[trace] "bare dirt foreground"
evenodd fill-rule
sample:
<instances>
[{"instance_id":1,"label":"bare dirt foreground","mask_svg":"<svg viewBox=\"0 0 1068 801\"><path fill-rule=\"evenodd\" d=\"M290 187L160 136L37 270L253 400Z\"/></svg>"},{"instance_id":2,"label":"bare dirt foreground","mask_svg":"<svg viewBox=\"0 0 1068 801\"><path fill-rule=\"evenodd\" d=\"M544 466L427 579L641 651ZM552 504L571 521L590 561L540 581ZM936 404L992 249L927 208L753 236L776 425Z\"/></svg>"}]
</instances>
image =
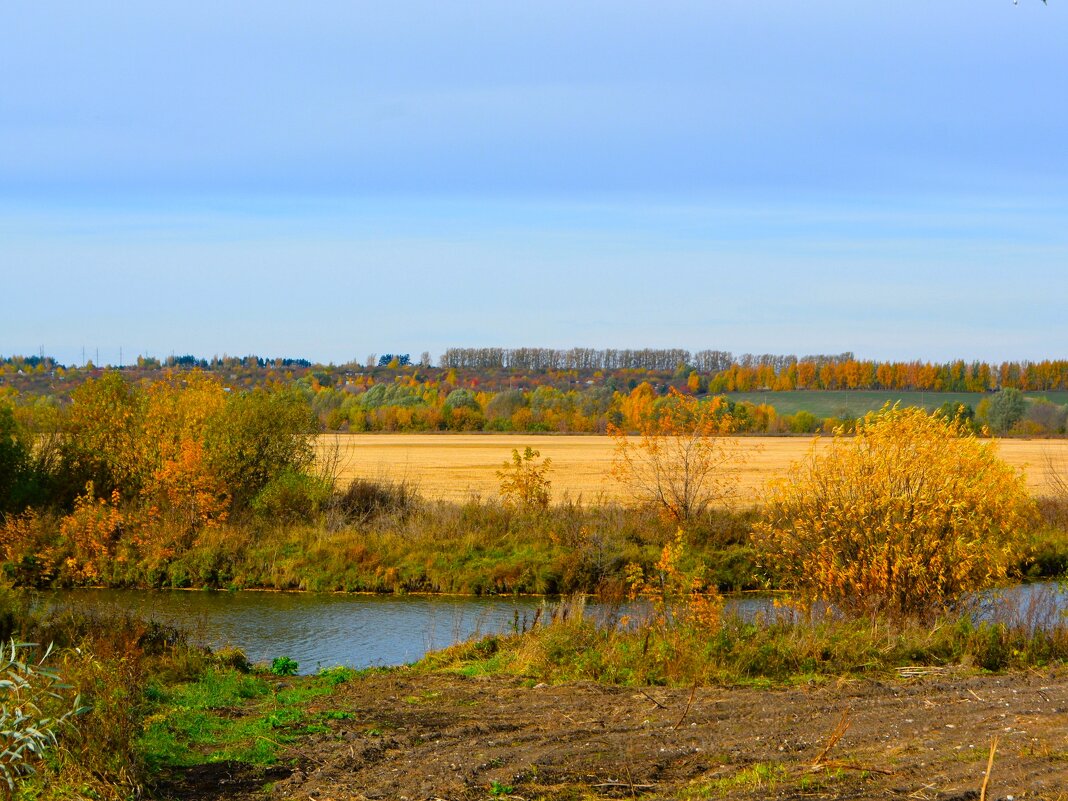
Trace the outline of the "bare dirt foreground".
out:
<instances>
[{"instance_id":1,"label":"bare dirt foreground","mask_svg":"<svg viewBox=\"0 0 1068 801\"><path fill-rule=\"evenodd\" d=\"M851 680L777 690L708 688L639 690L587 684L530 687L518 680L418 674L400 669L351 682L320 702L319 712L330 719L330 732L304 739L289 755L299 767L256 777L225 765L174 790L177 797L279 800L408 799L412 801L488 799L703 798L764 799L980 799L992 738L999 737L985 799L1068 799L1068 674L1063 670L991 676L956 671L882 680Z\"/></svg>"}]
</instances>

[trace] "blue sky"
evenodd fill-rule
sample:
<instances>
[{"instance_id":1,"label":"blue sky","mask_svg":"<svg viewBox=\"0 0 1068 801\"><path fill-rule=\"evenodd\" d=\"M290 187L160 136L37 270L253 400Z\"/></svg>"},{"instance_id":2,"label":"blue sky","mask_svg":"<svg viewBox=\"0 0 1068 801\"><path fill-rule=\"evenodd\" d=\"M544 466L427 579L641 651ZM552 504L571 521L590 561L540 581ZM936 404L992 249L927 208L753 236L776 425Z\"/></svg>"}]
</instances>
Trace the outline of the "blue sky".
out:
<instances>
[{"instance_id":1,"label":"blue sky","mask_svg":"<svg viewBox=\"0 0 1068 801\"><path fill-rule=\"evenodd\" d=\"M303 2L116 4L14 2L0 6L0 354L46 351L72 363L99 350L102 361L172 353L289 355L341 361L387 351L437 354L452 345L669 346L788 353L853 351L872 358L1068 358L1068 2L1035 0L844 2L341 3Z\"/></svg>"}]
</instances>

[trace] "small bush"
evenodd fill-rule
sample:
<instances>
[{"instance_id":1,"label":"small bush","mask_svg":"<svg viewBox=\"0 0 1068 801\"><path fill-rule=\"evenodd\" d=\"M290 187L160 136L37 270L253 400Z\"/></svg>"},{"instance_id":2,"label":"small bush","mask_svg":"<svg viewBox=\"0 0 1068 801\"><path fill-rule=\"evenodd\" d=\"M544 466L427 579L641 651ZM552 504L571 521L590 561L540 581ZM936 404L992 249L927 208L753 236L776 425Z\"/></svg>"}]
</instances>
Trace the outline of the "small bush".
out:
<instances>
[{"instance_id":1,"label":"small bush","mask_svg":"<svg viewBox=\"0 0 1068 801\"><path fill-rule=\"evenodd\" d=\"M341 512L344 517L352 520L365 521L381 515L391 514L403 517L412 511L417 503L418 497L414 488L408 481L373 480L360 478L352 481L344 491L336 495L333 501L334 509Z\"/></svg>"},{"instance_id":2,"label":"small bush","mask_svg":"<svg viewBox=\"0 0 1068 801\"><path fill-rule=\"evenodd\" d=\"M292 470L286 470L269 482L252 501L251 506L254 511L266 517L282 521L306 520L314 517L330 498L330 486L319 477Z\"/></svg>"},{"instance_id":3,"label":"small bush","mask_svg":"<svg viewBox=\"0 0 1068 801\"><path fill-rule=\"evenodd\" d=\"M58 674L43 666L51 651L50 647L36 665L22 659L22 653L30 646L10 640L0 662L0 726L0 769L9 793L14 791L16 779L21 775L35 771L34 762L40 759L45 751L57 744L57 729L73 715L80 711L78 699L65 711L57 717L48 715L43 709L49 700L61 698L60 691L63 687Z\"/></svg>"},{"instance_id":4,"label":"small bush","mask_svg":"<svg viewBox=\"0 0 1068 801\"><path fill-rule=\"evenodd\" d=\"M316 676L331 686L336 686L348 682L358 675L357 671L351 668L340 665L320 669Z\"/></svg>"},{"instance_id":5,"label":"small bush","mask_svg":"<svg viewBox=\"0 0 1068 801\"><path fill-rule=\"evenodd\" d=\"M511 462L506 462L496 473L500 486L499 493L505 503L524 509L545 511L551 502L551 482L548 477L551 466L551 459L546 458L539 463L540 452L527 446L521 455L518 449L512 449Z\"/></svg>"},{"instance_id":6,"label":"small bush","mask_svg":"<svg viewBox=\"0 0 1068 801\"><path fill-rule=\"evenodd\" d=\"M653 506L676 523L690 524L707 516L710 508L733 500L737 490L737 473L744 456L734 441L727 436L736 426L722 397L702 403L673 389L656 407L657 414L652 414L652 406L645 412L632 412L631 416L638 416L639 437L630 436L623 427L609 426L609 432L616 442L611 474L627 491L636 502Z\"/></svg>"},{"instance_id":7,"label":"small bush","mask_svg":"<svg viewBox=\"0 0 1068 801\"><path fill-rule=\"evenodd\" d=\"M281 656L275 658L272 662L270 668L270 672L277 676L292 676L297 674L299 667L299 663L287 656Z\"/></svg>"},{"instance_id":8,"label":"small bush","mask_svg":"<svg viewBox=\"0 0 1068 801\"><path fill-rule=\"evenodd\" d=\"M219 666L233 669L241 673L250 673L252 666L245 652L240 648L231 646L218 649L212 655L214 662Z\"/></svg>"}]
</instances>

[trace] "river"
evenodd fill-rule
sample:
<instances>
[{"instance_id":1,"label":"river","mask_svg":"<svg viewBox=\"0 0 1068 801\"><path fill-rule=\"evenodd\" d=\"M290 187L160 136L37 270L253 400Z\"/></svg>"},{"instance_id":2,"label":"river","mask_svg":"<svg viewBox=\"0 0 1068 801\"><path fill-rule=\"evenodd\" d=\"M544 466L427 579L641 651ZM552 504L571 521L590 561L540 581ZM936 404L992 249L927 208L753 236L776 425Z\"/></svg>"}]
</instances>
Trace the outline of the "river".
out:
<instances>
[{"instance_id":1,"label":"river","mask_svg":"<svg viewBox=\"0 0 1068 801\"><path fill-rule=\"evenodd\" d=\"M128 612L186 629L195 643L211 647L238 646L256 663L287 655L299 663L301 673L313 673L322 667L341 665L357 668L404 664L418 660L427 653L477 636L506 632L531 623L541 605L551 603L540 598L514 597L336 595L313 593L116 590L69 590L43 594L42 602L90 611ZM979 618L1015 619L1046 627L1062 621L1065 596L1062 586L1051 582L1011 587L1001 592L997 603L985 603L976 611ZM774 614L771 599L765 596L740 596L727 598L728 609L748 618L759 612ZM591 604L589 613L604 616L605 610Z\"/></svg>"}]
</instances>

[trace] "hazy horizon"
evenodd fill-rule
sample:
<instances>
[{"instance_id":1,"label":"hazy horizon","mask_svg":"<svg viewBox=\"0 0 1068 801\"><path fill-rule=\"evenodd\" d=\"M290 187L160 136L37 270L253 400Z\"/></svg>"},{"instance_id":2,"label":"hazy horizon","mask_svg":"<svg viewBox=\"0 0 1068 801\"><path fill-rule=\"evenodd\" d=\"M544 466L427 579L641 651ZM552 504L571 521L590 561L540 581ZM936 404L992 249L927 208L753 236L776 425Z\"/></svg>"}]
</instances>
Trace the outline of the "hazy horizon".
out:
<instances>
[{"instance_id":1,"label":"hazy horizon","mask_svg":"<svg viewBox=\"0 0 1068 801\"><path fill-rule=\"evenodd\" d=\"M174 354L277 354L339 364L385 350L416 354L466 346L708 347L740 353L854 353L869 359L1018 361L1068 357L1068 156L1066 2L905 2L892 4L695 2L504 5L473 2L372 4L318 1L295 7L280 2L101 8L71 2L0 9L0 269L6 302L0 320L0 353L49 354L68 364L99 348L103 361Z\"/></svg>"}]
</instances>

